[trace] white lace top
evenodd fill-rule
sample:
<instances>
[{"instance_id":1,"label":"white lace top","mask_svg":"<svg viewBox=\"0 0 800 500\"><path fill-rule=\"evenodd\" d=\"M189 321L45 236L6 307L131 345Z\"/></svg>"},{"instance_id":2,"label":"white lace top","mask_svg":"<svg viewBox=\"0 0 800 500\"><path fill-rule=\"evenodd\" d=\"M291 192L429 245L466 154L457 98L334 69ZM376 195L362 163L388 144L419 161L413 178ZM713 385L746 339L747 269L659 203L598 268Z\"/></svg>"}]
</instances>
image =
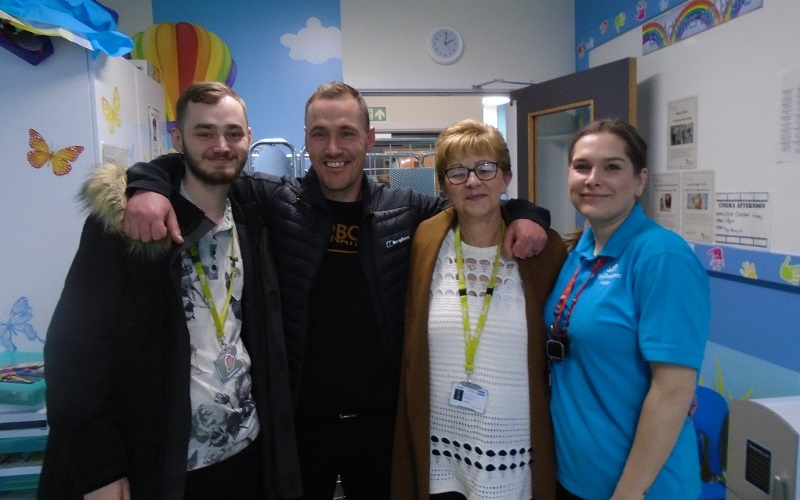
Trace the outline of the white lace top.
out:
<instances>
[{"instance_id":1,"label":"white lace top","mask_svg":"<svg viewBox=\"0 0 800 500\"><path fill-rule=\"evenodd\" d=\"M430 493L460 492L469 499L528 500L532 497L531 472L532 459L531 450L527 352L527 335L524 294L516 262L501 257L494 291L484 329L476 353L472 382L489 392L485 414L448 404L452 383L466 380L465 361L465 348L454 245L454 232L450 230L439 252L432 281L429 318L431 437ZM482 308L486 286L490 278L497 247L482 248L462 244L470 321L473 332Z\"/></svg>"}]
</instances>

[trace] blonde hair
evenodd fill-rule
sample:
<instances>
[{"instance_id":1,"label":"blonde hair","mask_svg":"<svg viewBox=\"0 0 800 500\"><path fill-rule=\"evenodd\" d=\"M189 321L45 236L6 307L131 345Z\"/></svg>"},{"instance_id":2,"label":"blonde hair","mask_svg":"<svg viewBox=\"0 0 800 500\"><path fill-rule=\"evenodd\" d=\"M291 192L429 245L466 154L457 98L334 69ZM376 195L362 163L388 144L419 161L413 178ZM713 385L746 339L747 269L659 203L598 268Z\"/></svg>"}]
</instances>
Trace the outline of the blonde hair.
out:
<instances>
[{"instance_id":1,"label":"blonde hair","mask_svg":"<svg viewBox=\"0 0 800 500\"><path fill-rule=\"evenodd\" d=\"M446 169L454 159L474 155L487 155L495 158L501 171L507 172L511 170L510 155L507 144L499 130L492 125L481 123L473 119L465 119L451 125L441 132L435 144L435 169L438 181L441 186L444 181Z\"/></svg>"}]
</instances>

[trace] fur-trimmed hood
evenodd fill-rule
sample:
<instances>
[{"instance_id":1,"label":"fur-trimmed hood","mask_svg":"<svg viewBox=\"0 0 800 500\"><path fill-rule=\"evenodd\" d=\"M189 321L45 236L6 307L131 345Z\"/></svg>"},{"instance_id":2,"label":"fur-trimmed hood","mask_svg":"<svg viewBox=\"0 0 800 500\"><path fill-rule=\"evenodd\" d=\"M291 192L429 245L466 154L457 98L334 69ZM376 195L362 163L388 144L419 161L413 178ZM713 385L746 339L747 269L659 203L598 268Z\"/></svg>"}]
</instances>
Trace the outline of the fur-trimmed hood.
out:
<instances>
[{"instance_id":1,"label":"fur-trimmed hood","mask_svg":"<svg viewBox=\"0 0 800 500\"><path fill-rule=\"evenodd\" d=\"M125 168L113 163L107 163L98 167L81 187L78 197L86 211L102 220L106 233L122 235L128 242L128 250L133 254L141 254L153 258L161 256L172 247L172 240L168 237L160 241L146 243L128 238L124 233L123 222L124 213L127 203L126 189L127 185L127 172Z\"/></svg>"}]
</instances>

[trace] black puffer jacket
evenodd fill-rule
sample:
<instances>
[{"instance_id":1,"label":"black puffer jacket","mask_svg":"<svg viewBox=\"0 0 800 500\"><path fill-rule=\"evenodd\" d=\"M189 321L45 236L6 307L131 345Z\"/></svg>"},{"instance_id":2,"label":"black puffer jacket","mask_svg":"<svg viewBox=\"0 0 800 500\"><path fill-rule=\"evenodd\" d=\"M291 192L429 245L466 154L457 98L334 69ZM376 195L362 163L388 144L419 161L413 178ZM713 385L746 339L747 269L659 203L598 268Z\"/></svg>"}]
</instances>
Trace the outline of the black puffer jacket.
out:
<instances>
[{"instance_id":1,"label":"black puffer jacket","mask_svg":"<svg viewBox=\"0 0 800 500\"><path fill-rule=\"evenodd\" d=\"M242 184L249 183L256 190L273 191L274 196L265 217L269 217L278 268L278 275L283 298L283 308L290 368L293 376L295 399L299 393L302 380L304 355L309 326L311 290L328 247L333 221L313 169L300 184L283 180L278 184L275 180L244 178ZM382 341L387 357L392 363L392 373L399 373L399 363L402 343L404 311L403 307L407 278L409 250L413 233L419 223L438 212L445 204L444 200L423 195L412 190L388 188L364 176L362 190L363 213L359 231L359 257L369 285L378 324L381 325Z\"/></svg>"},{"instance_id":2,"label":"black puffer jacket","mask_svg":"<svg viewBox=\"0 0 800 500\"><path fill-rule=\"evenodd\" d=\"M303 179L289 179L259 174L253 175L243 174L234 184L232 191L238 198L257 201L272 238L283 307L283 317L294 401L297 406L302 387L303 364L311 304L309 300L312 286L327 249L333 222L313 168ZM404 320L404 304L411 238L418 224L446 207L444 199L431 197L409 189L392 189L377 183L365 175L362 188L363 213L359 233L359 255L370 287L378 323L385 326L382 340L394 374L399 374ZM128 194L140 188L159 192L169 197L170 179L181 178L184 170L183 157L177 154L163 156L153 161L161 169L155 169L145 164L136 164L128 170ZM506 206L513 218L528 217L545 227L549 227L549 211L523 203L517 207L511 201Z\"/></svg>"}]
</instances>

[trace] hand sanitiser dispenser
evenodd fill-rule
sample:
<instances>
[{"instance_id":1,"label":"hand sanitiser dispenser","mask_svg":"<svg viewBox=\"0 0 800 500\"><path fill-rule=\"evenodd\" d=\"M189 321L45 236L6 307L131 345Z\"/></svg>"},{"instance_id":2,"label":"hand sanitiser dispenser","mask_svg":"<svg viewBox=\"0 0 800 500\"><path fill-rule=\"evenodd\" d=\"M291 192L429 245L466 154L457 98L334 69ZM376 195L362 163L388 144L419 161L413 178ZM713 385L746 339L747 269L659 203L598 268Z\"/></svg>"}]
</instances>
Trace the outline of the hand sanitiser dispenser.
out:
<instances>
[{"instance_id":1,"label":"hand sanitiser dispenser","mask_svg":"<svg viewBox=\"0 0 800 500\"><path fill-rule=\"evenodd\" d=\"M800 463L797 458L800 445L800 396L787 397L734 401L730 402L729 430L728 434L726 483L728 489L727 500L800 500L797 481L800 476Z\"/></svg>"}]
</instances>

